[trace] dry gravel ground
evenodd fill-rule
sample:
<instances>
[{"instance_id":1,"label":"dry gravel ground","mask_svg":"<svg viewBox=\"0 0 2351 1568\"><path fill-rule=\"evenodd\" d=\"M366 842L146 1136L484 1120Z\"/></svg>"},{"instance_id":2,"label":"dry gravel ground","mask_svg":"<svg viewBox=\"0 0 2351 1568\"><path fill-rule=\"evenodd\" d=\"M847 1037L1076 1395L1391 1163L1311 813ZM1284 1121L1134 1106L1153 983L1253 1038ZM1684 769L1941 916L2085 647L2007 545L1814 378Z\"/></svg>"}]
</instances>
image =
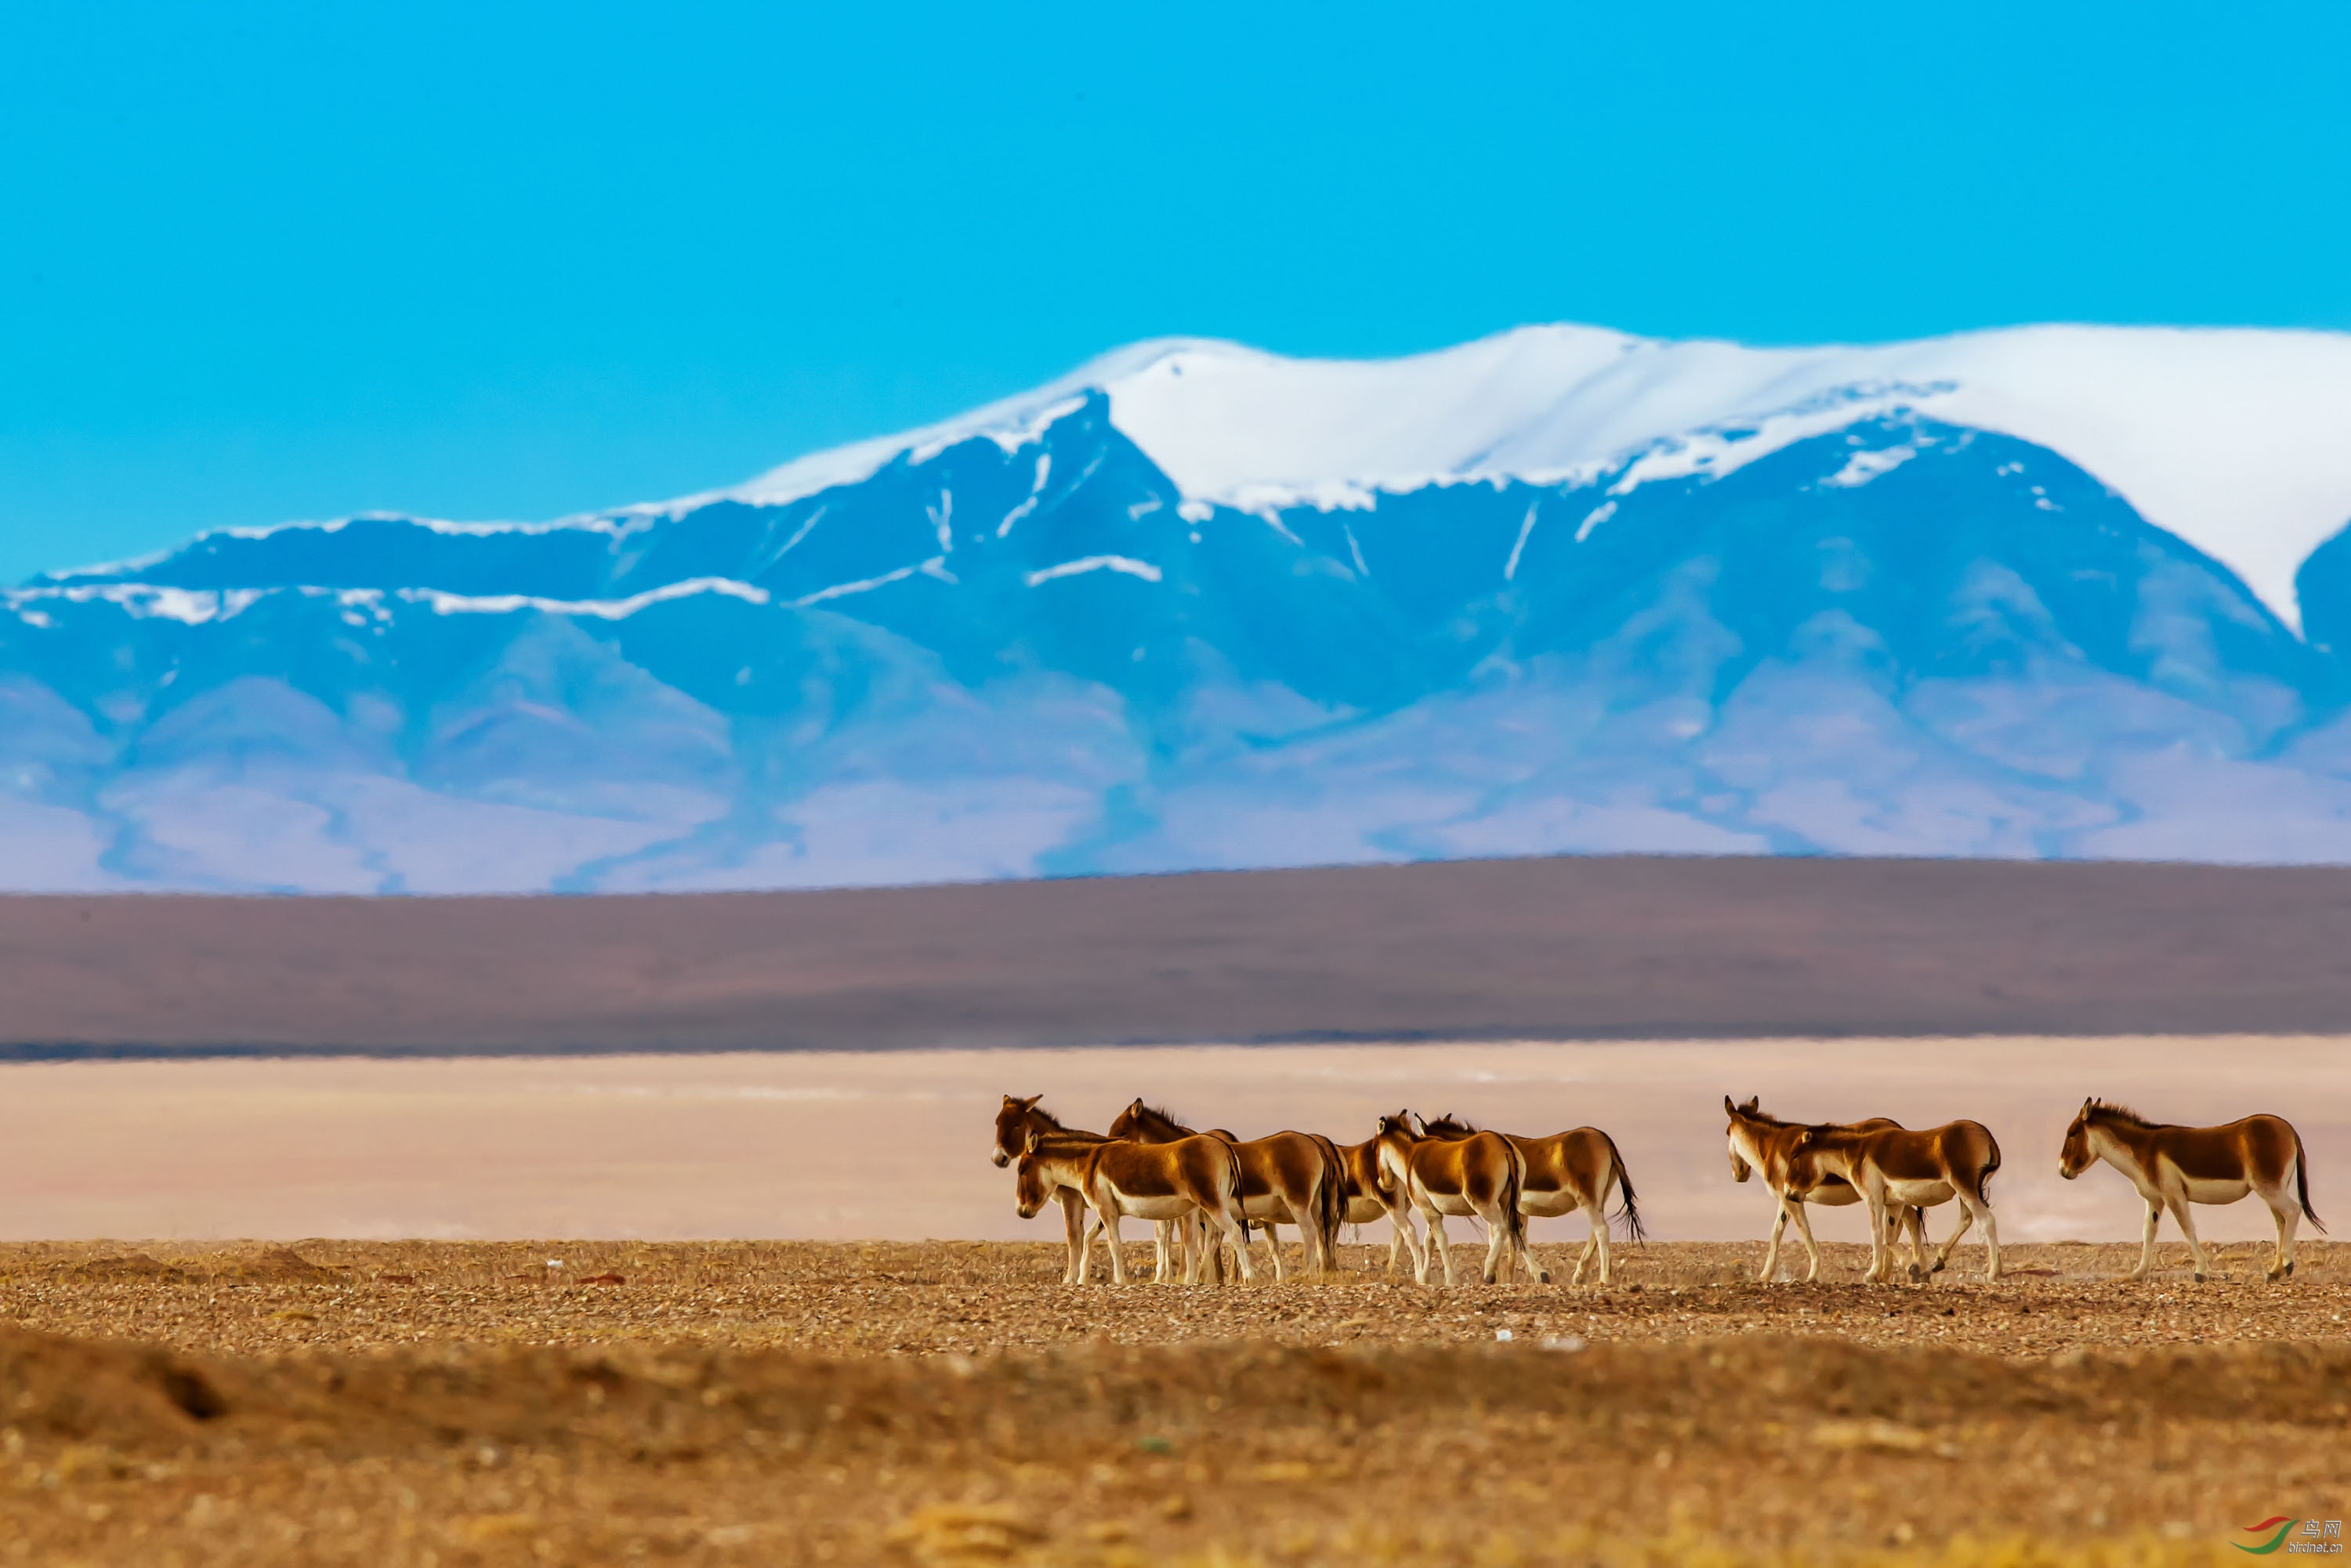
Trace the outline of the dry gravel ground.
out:
<instances>
[{"instance_id":1,"label":"dry gravel ground","mask_svg":"<svg viewBox=\"0 0 2351 1568\"><path fill-rule=\"evenodd\" d=\"M0 1246L0 1558L48 1563L2185 1563L2236 1560L2237 1528L2274 1515L2351 1521L2351 1249L2308 1243L2294 1282L2262 1284L2252 1248L2228 1248L2221 1279L2193 1286L2173 1245L2157 1280L2118 1282L2135 1248L2012 1245L2010 1279L1860 1288L1857 1248L1834 1248L1823 1285L1751 1283L1760 1245L1677 1243L1626 1249L1615 1286L1426 1289L1375 1272L1385 1249L1350 1248L1343 1278L1276 1286L1061 1288L1056 1249L1002 1243L319 1243Z\"/></svg>"}]
</instances>

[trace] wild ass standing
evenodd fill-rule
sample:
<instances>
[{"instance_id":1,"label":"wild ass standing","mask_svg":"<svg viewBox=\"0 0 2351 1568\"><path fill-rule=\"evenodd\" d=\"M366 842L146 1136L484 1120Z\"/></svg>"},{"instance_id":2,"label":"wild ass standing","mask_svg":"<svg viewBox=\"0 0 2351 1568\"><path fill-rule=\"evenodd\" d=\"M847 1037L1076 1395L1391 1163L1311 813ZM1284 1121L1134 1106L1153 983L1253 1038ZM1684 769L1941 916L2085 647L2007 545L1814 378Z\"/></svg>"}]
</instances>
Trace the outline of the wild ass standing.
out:
<instances>
[{"instance_id":1,"label":"wild ass standing","mask_svg":"<svg viewBox=\"0 0 2351 1568\"><path fill-rule=\"evenodd\" d=\"M1240 1165L1244 1220L1265 1224L1278 1281L1288 1277L1281 1250L1271 1226L1277 1222L1290 1222L1301 1228L1307 1264L1317 1272L1332 1272L1337 1266L1337 1239L1345 1207L1344 1175L1335 1145L1321 1135L1285 1131L1261 1139L1236 1140L1229 1134L1209 1133L1230 1145ZM1164 1109L1150 1106L1138 1098L1112 1123L1110 1136L1155 1144L1196 1135Z\"/></svg>"},{"instance_id":2,"label":"wild ass standing","mask_svg":"<svg viewBox=\"0 0 2351 1568\"><path fill-rule=\"evenodd\" d=\"M2168 1207L2190 1247L2193 1279L2201 1283L2209 1272L2205 1252L2190 1218L2190 1204L2223 1205L2256 1194L2271 1210L2277 1230L2277 1251L2265 1277L2273 1282L2293 1274L2298 1221L2305 1217L2324 1234L2325 1227L2309 1207L2304 1145L2295 1128L2281 1117L2261 1113L2220 1126L2196 1127L2151 1123L2130 1109L2087 1098L2068 1129L2061 1153L2060 1174L2071 1181L2101 1157L2130 1179L2147 1204L2141 1260L2127 1278L2142 1281L2150 1269L2160 1213Z\"/></svg>"},{"instance_id":3,"label":"wild ass standing","mask_svg":"<svg viewBox=\"0 0 2351 1568\"><path fill-rule=\"evenodd\" d=\"M1108 1236L1113 1283L1125 1283L1123 1249L1119 1244L1119 1220L1128 1215L1156 1220L1182 1219L1196 1211L1236 1244L1243 1281L1254 1280L1246 1238L1241 1229L1240 1166L1231 1145L1203 1135L1165 1144L1144 1144L1118 1139L1087 1141L1030 1132L1018 1166L1017 1199L1021 1218L1032 1218L1057 1191L1074 1189L1084 1196ZM1187 1263L1186 1283L1196 1283L1205 1249L1195 1249Z\"/></svg>"},{"instance_id":4,"label":"wild ass standing","mask_svg":"<svg viewBox=\"0 0 2351 1568\"><path fill-rule=\"evenodd\" d=\"M1977 1122L1963 1120L1915 1132L1898 1127L1800 1129L1792 1140L1798 1154L1813 1151L1823 1171L1841 1176L1860 1192L1871 1216L1872 1263L1863 1278L1868 1283L1890 1281L1893 1250L1889 1238L1891 1211L1914 1201L1912 1195L1949 1187L1965 1212L1961 1230L1969 1220L1983 1226L1988 1253L1986 1281L1999 1280L2001 1264L1996 1222L1988 1200L1987 1183L2001 1164L1999 1148L1989 1130ZM1910 1271L1917 1278L1919 1267L1914 1259Z\"/></svg>"},{"instance_id":5,"label":"wild ass standing","mask_svg":"<svg viewBox=\"0 0 2351 1568\"><path fill-rule=\"evenodd\" d=\"M1529 1250L1520 1202L1526 1176L1526 1159L1505 1136L1480 1131L1460 1138L1426 1138L1411 1129L1408 1111L1379 1118L1375 1136L1381 1160L1392 1182L1406 1193L1428 1228L1425 1245L1413 1237L1416 1281L1426 1285L1430 1251L1442 1261L1446 1284L1452 1287L1456 1276L1442 1223L1445 1214L1479 1217L1488 1227L1489 1245L1482 1275L1487 1284L1496 1283L1510 1260L1521 1260L1537 1282L1550 1283L1550 1275Z\"/></svg>"},{"instance_id":6,"label":"wild ass standing","mask_svg":"<svg viewBox=\"0 0 2351 1568\"><path fill-rule=\"evenodd\" d=\"M1040 1107L1042 1095L1021 1098L1005 1095L996 1124L992 1164L1002 1168L1021 1155L1031 1132L1081 1141L1104 1142L1102 1135L1067 1127ZM1085 1228L1087 1205L1081 1194L1065 1187L1056 1194L1065 1218L1068 1254L1063 1284L1085 1283L1091 1270L1092 1237Z\"/></svg>"},{"instance_id":7,"label":"wild ass standing","mask_svg":"<svg viewBox=\"0 0 2351 1568\"><path fill-rule=\"evenodd\" d=\"M1376 1137L1356 1145L1332 1145L1343 1172L1343 1190L1346 1198L1343 1222L1359 1226L1386 1217L1392 1224L1392 1239L1386 1270L1391 1276L1398 1271L1398 1253L1411 1242L1411 1206L1401 1187L1383 1168L1378 1155L1379 1143Z\"/></svg>"},{"instance_id":8,"label":"wild ass standing","mask_svg":"<svg viewBox=\"0 0 2351 1568\"><path fill-rule=\"evenodd\" d=\"M1526 1217L1560 1217L1582 1211L1589 1220L1592 1233L1576 1263L1570 1283L1581 1286L1596 1252L1602 1286L1613 1282L1613 1264L1609 1248L1610 1222L1604 1205L1612 1186L1620 1191L1621 1206L1616 1218L1625 1223L1627 1239L1639 1243L1646 1236L1621 1155L1609 1135L1596 1128L1583 1127L1543 1138L1502 1134L1518 1150L1526 1166L1518 1208ZM1478 1129L1448 1113L1421 1124L1425 1137L1465 1137Z\"/></svg>"},{"instance_id":9,"label":"wild ass standing","mask_svg":"<svg viewBox=\"0 0 2351 1568\"><path fill-rule=\"evenodd\" d=\"M1794 1134L1807 1130L1807 1124L1789 1122L1760 1111L1759 1096L1738 1105L1725 1095L1729 1164L1734 1181L1743 1183L1756 1171L1776 1199L1777 1210L1762 1266L1755 1278L1768 1283L1775 1277L1785 1228L1792 1217L1808 1255L1807 1282L1817 1280L1821 1259L1803 1206L1844 1207L1863 1203L1863 1195L1841 1176L1826 1171L1815 1154L1800 1150ZM1912 1278L1917 1278L1925 1262L1924 1207L1951 1199L1952 1190L1946 1185L1938 1190L1914 1189L1893 1222L1909 1232ZM1811 1124L1811 1131L1900 1129L1900 1123L1883 1117L1849 1124ZM1941 1271L1965 1225L1949 1239L1928 1272Z\"/></svg>"}]
</instances>

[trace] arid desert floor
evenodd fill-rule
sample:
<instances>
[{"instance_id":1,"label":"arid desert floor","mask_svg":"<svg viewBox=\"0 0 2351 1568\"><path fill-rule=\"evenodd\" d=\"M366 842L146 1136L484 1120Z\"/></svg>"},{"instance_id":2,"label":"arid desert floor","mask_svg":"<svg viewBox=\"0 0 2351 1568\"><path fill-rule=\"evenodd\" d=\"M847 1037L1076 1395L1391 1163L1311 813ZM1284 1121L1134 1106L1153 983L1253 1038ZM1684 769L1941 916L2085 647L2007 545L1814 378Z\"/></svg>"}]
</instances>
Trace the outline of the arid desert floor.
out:
<instances>
[{"instance_id":1,"label":"arid desert floor","mask_svg":"<svg viewBox=\"0 0 2351 1568\"><path fill-rule=\"evenodd\" d=\"M0 1067L12 1118L0 1162L1 1562L178 1564L904 1563L2155 1563L2236 1562L2262 1520L2351 1523L2351 1255L2306 1228L2294 1280L2261 1281L2265 1214L2251 1204L2198 1212L2220 1272L2199 1286L2169 1227L2153 1278L2134 1283L2137 1201L2110 1170L2060 1181L2054 1154L2069 1111L2093 1091L2184 1121L2283 1110L2303 1128L2319 1214L2351 1212L2351 1053L2336 1039L2118 1039L1080 1050L474 1060L58 1063ZM997 1097L1011 1090L1095 1127L1138 1093L1249 1133L1297 1124L1341 1133L1404 1104L1529 1132L1595 1122L1618 1137L1656 1240L1620 1248L1614 1285L1428 1288L1384 1274L1385 1227L1364 1227L1337 1278L1226 1286L1061 1286L1057 1218L1021 1222L987 1147ZM1993 1186L2008 1275L1988 1285L1977 1245L1928 1283L1864 1288L1858 1214L1822 1215L1823 1281L1757 1284L1769 1197L1729 1178L1720 1128L1725 1092L1802 1116L1985 1120L2006 1155ZM1537 1221L1537 1249L1564 1280L1583 1224ZM1475 1237L1456 1222L1457 1258L1475 1279ZM1127 1255L1147 1279L1145 1227L1133 1223Z\"/></svg>"},{"instance_id":2,"label":"arid desert floor","mask_svg":"<svg viewBox=\"0 0 2351 1568\"><path fill-rule=\"evenodd\" d=\"M1627 1246L1614 1286L1423 1287L1383 1274L1385 1247L1348 1247L1340 1277L1249 1286L1061 1286L1057 1248L1002 1243L309 1242L285 1244L13 1244L0 1249L0 1550L23 1562L138 1563L2197 1563L2234 1560L2247 1523L2351 1517L2351 1252L2315 1242L2290 1283L2262 1284L2253 1247L2226 1248L2220 1278L2193 1286L2173 1245L2147 1282L2121 1282L2132 1247L2011 1245L2004 1281L1982 1283L1976 1248L1926 1285L1858 1287L1859 1248L1834 1248L1823 1284L1755 1284L1756 1243Z\"/></svg>"}]
</instances>

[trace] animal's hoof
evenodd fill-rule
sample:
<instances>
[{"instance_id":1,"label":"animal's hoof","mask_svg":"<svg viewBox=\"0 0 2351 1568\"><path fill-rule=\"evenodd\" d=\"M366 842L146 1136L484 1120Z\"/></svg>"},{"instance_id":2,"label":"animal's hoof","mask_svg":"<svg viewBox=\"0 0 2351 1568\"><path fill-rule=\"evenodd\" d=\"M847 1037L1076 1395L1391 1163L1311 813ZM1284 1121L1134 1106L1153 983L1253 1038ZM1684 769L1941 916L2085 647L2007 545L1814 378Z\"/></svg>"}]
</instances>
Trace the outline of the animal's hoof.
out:
<instances>
[{"instance_id":1,"label":"animal's hoof","mask_svg":"<svg viewBox=\"0 0 2351 1568\"><path fill-rule=\"evenodd\" d=\"M1944 1260L1938 1259L1933 1264L1928 1272L1933 1273L1938 1273L1944 1271L1947 1263Z\"/></svg>"},{"instance_id":2,"label":"animal's hoof","mask_svg":"<svg viewBox=\"0 0 2351 1568\"><path fill-rule=\"evenodd\" d=\"M1918 1266L1911 1263L1907 1268L1907 1272L1909 1279L1915 1282L1925 1277Z\"/></svg>"},{"instance_id":3,"label":"animal's hoof","mask_svg":"<svg viewBox=\"0 0 2351 1568\"><path fill-rule=\"evenodd\" d=\"M2294 1271L2295 1262L2290 1261L2284 1265L2283 1275L2290 1278Z\"/></svg>"},{"instance_id":4,"label":"animal's hoof","mask_svg":"<svg viewBox=\"0 0 2351 1568\"><path fill-rule=\"evenodd\" d=\"M2199 1283L2205 1282L2206 1277L2204 1273L2200 1272L2194 1272L2192 1276L2193 1282Z\"/></svg>"}]
</instances>

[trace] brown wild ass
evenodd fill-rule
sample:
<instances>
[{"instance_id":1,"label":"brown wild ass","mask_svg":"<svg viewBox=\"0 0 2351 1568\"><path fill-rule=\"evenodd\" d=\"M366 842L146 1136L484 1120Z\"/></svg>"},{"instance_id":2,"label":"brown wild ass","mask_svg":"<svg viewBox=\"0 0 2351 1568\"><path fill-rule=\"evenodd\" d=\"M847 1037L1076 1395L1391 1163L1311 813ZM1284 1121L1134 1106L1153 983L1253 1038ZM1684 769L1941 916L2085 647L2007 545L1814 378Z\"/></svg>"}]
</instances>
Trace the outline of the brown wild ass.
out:
<instances>
[{"instance_id":1,"label":"brown wild ass","mask_svg":"<svg viewBox=\"0 0 2351 1568\"><path fill-rule=\"evenodd\" d=\"M1821 1259L1803 1206L1844 1207L1863 1203L1863 1195L1843 1177L1823 1169L1815 1153L1800 1150L1794 1135L1808 1127L1761 1112L1758 1096L1740 1106L1725 1096L1729 1163L1734 1181L1743 1183L1756 1171L1775 1197L1777 1211L1758 1281L1770 1283L1776 1275L1784 1229L1792 1217L1808 1255L1807 1282L1817 1280ZM1918 1278L1924 1260L1923 1206L1949 1200L1952 1191L1945 1186L1937 1196L1916 1196L1894 1218L1910 1235L1910 1276ZM1900 1129L1898 1122L1881 1117L1851 1124L1812 1124L1812 1131ZM1960 1232L1955 1231L1928 1272L1941 1271Z\"/></svg>"},{"instance_id":2,"label":"brown wild ass","mask_svg":"<svg viewBox=\"0 0 2351 1568\"><path fill-rule=\"evenodd\" d=\"M1319 1135L1287 1131L1247 1142L1218 1133L1205 1134L1229 1143L1240 1166L1245 1243L1247 1220L1265 1224L1277 1281L1288 1277L1281 1250L1271 1226L1279 1221L1294 1224L1301 1229L1307 1264L1317 1272L1332 1272L1337 1266L1337 1239L1345 1207L1344 1174L1334 1145ZM1196 1135L1162 1108L1151 1107L1138 1098L1112 1123L1110 1136L1155 1145Z\"/></svg>"},{"instance_id":3,"label":"brown wild ass","mask_svg":"<svg viewBox=\"0 0 2351 1568\"><path fill-rule=\"evenodd\" d=\"M1102 1135L1066 1127L1039 1106L1042 1094L1023 1099L1006 1095L996 1122L993 1163L1002 1168L1021 1155L1031 1133L1083 1141L1104 1141ZM1056 1196L1064 1212L1068 1253L1063 1284L1085 1283L1091 1269L1092 1237L1085 1228L1087 1202L1077 1190L1063 1188Z\"/></svg>"},{"instance_id":4,"label":"brown wild ass","mask_svg":"<svg viewBox=\"0 0 2351 1568\"><path fill-rule=\"evenodd\" d=\"M1416 1281L1427 1284L1429 1254L1433 1251L1442 1262L1447 1286L1455 1284L1455 1272L1443 1227L1444 1215L1476 1216L1488 1227L1489 1243L1482 1276L1488 1284L1497 1283L1510 1260L1521 1260L1537 1282L1550 1283L1550 1275L1529 1250L1520 1202L1526 1173L1526 1159L1505 1136L1480 1131L1460 1138L1426 1138L1413 1131L1407 1111L1379 1118L1375 1135L1382 1165L1391 1181L1406 1194L1427 1225L1426 1242L1413 1237Z\"/></svg>"},{"instance_id":5,"label":"brown wild ass","mask_svg":"<svg viewBox=\"0 0 2351 1568\"><path fill-rule=\"evenodd\" d=\"M2151 1266L2160 1214L2168 1207L2190 1247L2193 1279L2202 1283L2209 1272L2205 1252L2190 1220L2190 1204L2227 1205L2258 1195L2273 1214L2277 1232L2276 1252L2264 1276L2274 1283L2294 1272L2295 1233L2304 1217L2324 1234L2325 1228L2309 1206L2304 1145L2295 1128L2280 1116L2258 1114L2220 1126L2196 1127L2151 1123L2128 1108L2087 1098L2069 1126L2061 1153L2060 1174L2071 1181L2101 1157L2130 1179L2147 1205L2141 1260L2127 1279L2143 1281Z\"/></svg>"},{"instance_id":6,"label":"brown wild ass","mask_svg":"<svg viewBox=\"0 0 2351 1568\"><path fill-rule=\"evenodd\" d=\"M1353 1145L1332 1145L1343 1172L1343 1188L1346 1200L1343 1221L1356 1226L1387 1217L1393 1228L1386 1271L1392 1275L1398 1271L1398 1254L1407 1244L1412 1224L1410 1204L1399 1186L1384 1172L1378 1155L1379 1142L1375 1138Z\"/></svg>"},{"instance_id":7,"label":"brown wild ass","mask_svg":"<svg viewBox=\"0 0 2351 1568\"><path fill-rule=\"evenodd\" d=\"M1580 1286L1596 1252L1599 1268L1598 1282L1604 1286L1613 1282L1613 1265L1609 1247L1610 1224L1604 1204L1612 1185L1620 1191L1621 1204L1617 1218L1625 1223L1628 1240L1646 1239L1634 1193L1618 1150L1608 1134L1595 1128L1583 1127L1541 1138L1504 1134L1524 1160L1525 1171L1518 1207L1524 1217L1559 1217L1582 1211L1589 1219L1591 1233L1570 1281ZM1421 1123L1424 1136L1456 1139L1475 1134L1476 1127L1449 1114Z\"/></svg>"},{"instance_id":8,"label":"brown wild ass","mask_svg":"<svg viewBox=\"0 0 2351 1568\"><path fill-rule=\"evenodd\" d=\"M2001 1153L1990 1131L1977 1122L1962 1120L1918 1132L1896 1127L1799 1130L1792 1140L1799 1154L1813 1150L1823 1171L1842 1176L1860 1192L1869 1209L1873 1260L1863 1282L1890 1282L1892 1270L1890 1219L1893 1209L1917 1201L1914 1195L1949 1187L1964 1211L1964 1220L1981 1224L1987 1239L1987 1282L2000 1279L2001 1260L1996 1222L1988 1200L1987 1183L2001 1166Z\"/></svg>"},{"instance_id":9,"label":"brown wild ass","mask_svg":"<svg viewBox=\"0 0 2351 1568\"><path fill-rule=\"evenodd\" d=\"M1123 1215L1156 1220L1180 1220L1196 1210L1236 1245L1243 1281L1255 1280L1245 1237L1241 1231L1240 1166L1230 1145L1204 1135L1155 1145L1123 1140L1084 1141L1031 1132L1017 1168L1017 1199L1021 1218L1032 1218L1057 1191L1073 1188L1082 1194L1108 1235L1113 1283L1125 1283L1123 1249L1119 1246L1119 1221ZM1205 1249L1191 1251L1185 1283L1196 1283Z\"/></svg>"}]
</instances>

